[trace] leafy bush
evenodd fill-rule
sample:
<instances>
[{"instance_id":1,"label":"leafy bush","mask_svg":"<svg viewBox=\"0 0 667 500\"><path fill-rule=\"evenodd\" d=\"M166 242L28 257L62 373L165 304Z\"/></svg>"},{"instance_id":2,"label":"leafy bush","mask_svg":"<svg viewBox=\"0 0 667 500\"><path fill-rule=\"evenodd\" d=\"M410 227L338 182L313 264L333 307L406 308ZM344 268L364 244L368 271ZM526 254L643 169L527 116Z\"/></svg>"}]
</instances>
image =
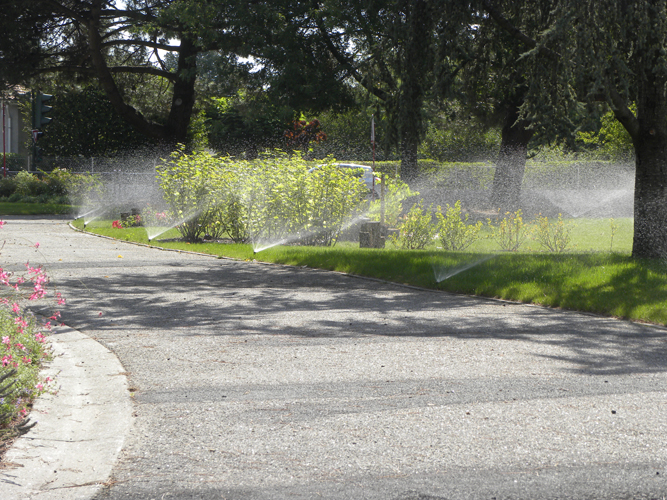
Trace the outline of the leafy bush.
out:
<instances>
[{"instance_id":1,"label":"leafy bush","mask_svg":"<svg viewBox=\"0 0 667 500\"><path fill-rule=\"evenodd\" d=\"M41 326L34 316L25 310L25 303L35 301L48 299L48 289L49 279L45 271L40 267L35 268L26 263L26 272L20 276L0 268L0 343L0 441L25 431L30 427L24 419L34 398L45 391L52 380L48 377L41 380L39 373L42 362L49 357L50 353L45 343L45 332L51 329L51 320ZM64 299L56 293L54 299L60 305L64 304ZM60 315L57 311L50 319L55 321ZM0 221L0 227L5 224Z\"/></svg>"},{"instance_id":2,"label":"leafy bush","mask_svg":"<svg viewBox=\"0 0 667 500\"><path fill-rule=\"evenodd\" d=\"M305 244L324 246L333 246L341 232L344 221L357 211L364 199L366 189L365 185L346 169L342 169L335 166L331 157L328 162L308 176L302 194L302 205L307 211L301 223L305 234L302 240Z\"/></svg>"},{"instance_id":3,"label":"leafy bush","mask_svg":"<svg viewBox=\"0 0 667 500\"><path fill-rule=\"evenodd\" d=\"M53 196L58 196L67 195L70 189L76 181L75 182L76 175L64 169L55 168L44 176L44 182L48 188L48 193Z\"/></svg>"},{"instance_id":4,"label":"leafy bush","mask_svg":"<svg viewBox=\"0 0 667 500\"><path fill-rule=\"evenodd\" d=\"M494 221L487 218L489 227L491 228L491 238L495 240L504 251L517 251L530 234L530 226L524 223L521 210L511 213L507 211L503 219Z\"/></svg>"},{"instance_id":5,"label":"leafy bush","mask_svg":"<svg viewBox=\"0 0 667 500\"><path fill-rule=\"evenodd\" d=\"M55 169L48 173L42 172L38 175L27 171L20 171L16 176L0 179L0 198L12 202L39 203L74 204L82 204L85 199L101 192L101 182L98 176L92 176L75 174L63 169Z\"/></svg>"},{"instance_id":6,"label":"leafy bush","mask_svg":"<svg viewBox=\"0 0 667 500\"><path fill-rule=\"evenodd\" d=\"M432 212L431 207L424 209L422 199L418 203L414 204L407 214L404 216L403 221L399 227L400 231L398 238L392 238L393 243L403 249L422 249L433 240L436 228L432 223Z\"/></svg>"},{"instance_id":7,"label":"leafy bush","mask_svg":"<svg viewBox=\"0 0 667 500\"><path fill-rule=\"evenodd\" d=\"M399 179L388 177L385 180L385 223L391 227L397 227L399 219L403 212L403 204L408 198L419 195L420 192L412 191L408 185ZM379 221L381 216L381 200L374 200L371 204L367 216L372 220Z\"/></svg>"},{"instance_id":8,"label":"leafy bush","mask_svg":"<svg viewBox=\"0 0 667 500\"><path fill-rule=\"evenodd\" d=\"M76 205L95 204L95 200L99 199L102 195L103 191L103 184L101 176L97 174L73 174L67 171L63 171L57 174L58 178L67 184L67 193L71 204Z\"/></svg>"},{"instance_id":9,"label":"leafy bush","mask_svg":"<svg viewBox=\"0 0 667 500\"><path fill-rule=\"evenodd\" d=\"M15 193L24 196L33 196L41 193L41 187L39 186L43 182L35 175L26 171L20 171L15 177Z\"/></svg>"},{"instance_id":10,"label":"leafy bush","mask_svg":"<svg viewBox=\"0 0 667 500\"><path fill-rule=\"evenodd\" d=\"M562 214L559 214L556 223L552 222L546 217L540 215L537 217L536 226L533 238L540 243L543 248L551 252L560 253L564 252L571 243L571 236L570 234L571 228L566 226L562 218Z\"/></svg>"},{"instance_id":11,"label":"leafy bush","mask_svg":"<svg viewBox=\"0 0 667 500\"><path fill-rule=\"evenodd\" d=\"M455 251L462 251L478 239L479 233L484 224L480 221L475 224L468 224L468 213L463 219L462 217L460 200L455 203L454 207L447 206L446 214L443 215L441 207L437 208L436 215L438 222L437 228L439 239L444 250Z\"/></svg>"},{"instance_id":12,"label":"leafy bush","mask_svg":"<svg viewBox=\"0 0 667 500\"><path fill-rule=\"evenodd\" d=\"M290 156L282 152L262 155L259 160L249 161L216 157L206 152L196 152L189 155L181 148L172 155L172 160L159 167L158 178L165 198L176 218L187 219L178 227L186 241L195 241L207 234L226 234L235 241L277 241L288 237L297 239L305 244L334 245L346 219L356 211L363 200L364 186L352 175L335 166L332 159L326 160L310 173L307 162L298 154Z\"/></svg>"},{"instance_id":13,"label":"leafy bush","mask_svg":"<svg viewBox=\"0 0 667 500\"><path fill-rule=\"evenodd\" d=\"M213 202L212 196L215 189L215 173L217 162L213 155L207 152L196 152L188 155L182 145L178 150L172 153L171 160L160 165L157 171L158 180L163 191L165 200L171 208L176 220L181 222L177 227L184 239L191 242L198 241L205 235L207 216Z\"/></svg>"},{"instance_id":14,"label":"leafy bush","mask_svg":"<svg viewBox=\"0 0 667 500\"><path fill-rule=\"evenodd\" d=\"M7 177L0 179L0 197L4 197L3 198L11 196L16 190L16 177Z\"/></svg>"}]
</instances>

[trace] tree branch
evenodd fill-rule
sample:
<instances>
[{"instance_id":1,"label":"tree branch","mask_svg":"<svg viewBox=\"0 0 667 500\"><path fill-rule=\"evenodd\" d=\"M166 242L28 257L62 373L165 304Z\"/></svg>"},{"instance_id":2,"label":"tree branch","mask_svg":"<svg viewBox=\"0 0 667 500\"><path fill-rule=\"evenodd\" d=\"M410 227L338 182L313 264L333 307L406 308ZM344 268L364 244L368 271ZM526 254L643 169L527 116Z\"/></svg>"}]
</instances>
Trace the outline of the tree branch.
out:
<instances>
[{"instance_id":1,"label":"tree branch","mask_svg":"<svg viewBox=\"0 0 667 500\"><path fill-rule=\"evenodd\" d=\"M517 28L503 16L501 12L493 6L490 0L481 0L484 7L497 24L510 35L531 49L536 49L540 53L554 59L560 59L560 54L557 53L548 48L538 44L535 40L530 37Z\"/></svg>"},{"instance_id":2,"label":"tree branch","mask_svg":"<svg viewBox=\"0 0 667 500\"><path fill-rule=\"evenodd\" d=\"M560 54L545 47L538 45L536 41L526 35L513 25L492 5L491 0L481 0L484 7L497 24L505 31L528 47L548 57L557 61L561 58ZM611 107L616 119L622 124L634 141L639 133L639 124L637 119L630 109L629 109L625 100L618 92L613 84L607 82L606 86L608 93L604 99Z\"/></svg>"},{"instance_id":3,"label":"tree branch","mask_svg":"<svg viewBox=\"0 0 667 500\"><path fill-rule=\"evenodd\" d=\"M176 74L171 72L162 70L158 68L139 66L113 66L106 69L111 73L147 74L161 77L173 82L175 82L177 78ZM91 67L77 66L54 66L50 67L40 68L35 72L42 74L62 72L67 73L77 73L93 75L97 75L97 70Z\"/></svg>"},{"instance_id":4,"label":"tree branch","mask_svg":"<svg viewBox=\"0 0 667 500\"><path fill-rule=\"evenodd\" d=\"M318 28L323 37L326 46L329 51L338 62L339 62L352 78L374 95L383 101L386 101L389 97L386 92L369 83L367 78L360 75L358 71L349 59L342 54L340 52L330 38L328 33L324 27L323 28L320 18L316 22Z\"/></svg>"},{"instance_id":5,"label":"tree branch","mask_svg":"<svg viewBox=\"0 0 667 500\"><path fill-rule=\"evenodd\" d=\"M65 15L82 23L86 23L86 18L76 11L68 8L61 4L61 3L54 0L46 0L48 5L52 7L57 11Z\"/></svg>"},{"instance_id":6,"label":"tree branch","mask_svg":"<svg viewBox=\"0 0 667 500\"><path fill-rule=\"evenodd\" d=\"M628 107L625 101L613 85L608 85L609 89L609 97L611 101L611 107L617 120L622 124L634 141L639 135L639 123L636 117Z\"/></svg>"},{"instance_id":7,"label":"tree branch","mask_svg":"<svg viewBox=\"0 0 667 500\"><path fill-rule=\"evenodd\" d=\"M167 130L164 127L150 122L138 111L133 107L125 102L117 86L110 69L107 65L103 55L103 51L101 46L103 42L99 29L99 11L93 13L90 20L87 24L90 57L94 69L99 82L103 90L111 103L120 115L138 131L146 136L158 139L166 139ZM143 71L148 70L152 70L152 68L142 68Z\"/></svg>"},{"instance_id":8,"label":"tree branch","mask_svg":"<svg viewBox=\"0 0 667 500\"><path fill-rule=\"evenodd\" d=\"M180 46L174 46L143 40L137 40L120 39L111 41L104 42L100 45L103 47L123 45L134 45L148 47L156 49L160 49L168 51L176 51L180 50Z\"/></svg>"}]
</instances>

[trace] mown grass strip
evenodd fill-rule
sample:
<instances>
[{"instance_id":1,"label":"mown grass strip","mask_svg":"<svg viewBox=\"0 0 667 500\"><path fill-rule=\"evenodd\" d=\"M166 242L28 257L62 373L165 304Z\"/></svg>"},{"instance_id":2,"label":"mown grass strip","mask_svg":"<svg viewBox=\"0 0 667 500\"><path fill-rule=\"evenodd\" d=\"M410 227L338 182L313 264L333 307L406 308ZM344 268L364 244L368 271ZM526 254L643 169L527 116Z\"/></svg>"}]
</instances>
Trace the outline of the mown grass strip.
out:
<instances>
[{"instance_id":1,"label":"mown grass strip","mask_svg":"<svg viewBox=\"0 0 667 500\"><path fill-rule=\"evenodd\" d=\"M485 245L484 251L454 253L435 250L413 251L393 249L360 249L355 243L343 243L331 248L294 246L275 246L254 255L252 246L214 243L189 244L182 242L164 240L178 237L177 231L172 230L151 243L156 246L193 251L243 260L253 260L323 269L382 279L393 282L452 292L490 297L595 313L603 315L667 325L667 261L631 259L626 242L624 252L609 252L609 238L596 235L600 247L608 250L554 254L525 252L519 253L500 253ZM148 243L145 230L141 228L113 229L108 221L88 224L87 230L123 240ZM614 243L615 247L628 238L626 233ZM82 229L83 223L79 220L75 224Z\"/></svg>"},{"instance_id":2,"label":"mown grass strip","mask_svg":"<svg viewBox=\"0 0 667 500\"><path fill-rule=\"evenodd\" d=\"M74 210L72 206L63 204L35 203L11 202L0 202L0 216L13 215L54 215L71 214Z\"/></svg>"}]
</instances>

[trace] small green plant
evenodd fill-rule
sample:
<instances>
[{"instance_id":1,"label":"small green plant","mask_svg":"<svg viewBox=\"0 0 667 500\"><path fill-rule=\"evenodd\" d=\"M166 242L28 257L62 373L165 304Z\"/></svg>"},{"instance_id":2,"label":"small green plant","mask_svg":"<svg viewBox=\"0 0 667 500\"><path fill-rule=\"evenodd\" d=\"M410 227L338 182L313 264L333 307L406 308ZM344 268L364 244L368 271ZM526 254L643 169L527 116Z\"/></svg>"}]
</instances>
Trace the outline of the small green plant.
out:
<instances>
[{"instance_id":1,"label":"small green plant","mask_svg":"<svg viewBox=\"0 0 667 500\"><path fill-rule=\"evenodd\" d=\"M503 251L517 251L531 233L530 226L523 221L522 210L517 210L515 213L507 212L502 219L494 221L491 219L487 219L491 232L490 238L494 239Z\"/></svg>"},{"instance_id":2,"label":"small green plant","mask_svg":"<svg viewBox=\"0 0 667 500\"><path fill-rule=\"evenodd\" d=\"M479 238L479 233L484 224L480 221L475 224L468 224L468 214L462 217L461 203L459 199L452 208L448 203L446 213L443 215L441 207L437 208L436 215L438 222L437 228L439 239L444 250L453 251L461 251L469 246Z\"/></svg>"},{"instance_id":3,"label":"small green plant","mask_svg":"<svg viewBox=\"0 0 667 500\"><path fill-rule=\"evenodd\" d=\"M538 215L537 219L537 223L533 237L546 250L557 253L562 253L567 249L571 242L571 228L566 226L562 218L562 214L559 213L557 222L552 222L545 216Z\"/></svg>"},{"instance_id":4,"label":"small green plant","mask_svg":"<svg viewBox=\"0 0 667 500\"><path fill-rule=\"evenodd\" d=\"M610 241L610 252L613 251L613 243L614 237L618 229L618 225L615 222L613 218L611 218L610 221L611 238Z\"/></svg>"},{"instance_id":5,"label":"small green plant","mask_svg":"<svg viewBox=\"0 0 667 500\"><path fill-rule=\"evenodd\" d=\"M392 242L397 246L404 249L422 249L433 240L436 228L432 223L432 212L431 207L425 210L421 199L418 203L414 204L408 213L404 216L403 221L400 225L400 233L398 238L394 237L391 238Z\"/></svg>"}]
</instances>

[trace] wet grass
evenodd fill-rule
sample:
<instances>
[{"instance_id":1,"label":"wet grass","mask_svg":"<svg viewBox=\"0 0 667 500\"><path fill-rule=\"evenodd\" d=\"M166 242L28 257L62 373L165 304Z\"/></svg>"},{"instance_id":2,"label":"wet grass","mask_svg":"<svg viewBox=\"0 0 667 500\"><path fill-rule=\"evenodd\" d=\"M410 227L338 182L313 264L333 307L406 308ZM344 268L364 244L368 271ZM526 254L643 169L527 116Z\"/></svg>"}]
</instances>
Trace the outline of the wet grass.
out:
<instances>
[{"instance_id":1,"label":"wet grass","mask_svg":"<svg viewBox=\"0 0 667 500\"><path fill-rule=\"evenodd\" d=\"M0 216L13 215L55 215L70 214L75 210L71 205L61 204L39 203L7 202L0 202Z\"/></svg>"},{"instance_id":2,"label":"wet grass","mask_svg":"<svg viewBox=\"0 0 667 500\"><path fill-rule=\"evenodd\" d=\"M578 220L572 230L573 246L571 251L561 254L528 251L508 253L500 252L492 240L481 240L468 252L445 252L434 248L418 251L409 251L390 248L379 250L358 248L358 244L343 242L332 248L291 246L275 246L254 255L251 245L232 245L213 243L189 244L177 241L163 241L180 236L176 230L169 231L151 243L157 246L245 260L256 260L337 271L416 286L458 293L485 296L667 325L667 261L632 259L630 255L632 236L632 221L627 219L616 220L613 240L610 220ZM86 230L120 239L148 243L144 228L112 229L109 221L92 222ZM83 226L82 221L75 221L78 228ZM525 247L538 246L533 241Z\"/></svg>"}]
</instances>

